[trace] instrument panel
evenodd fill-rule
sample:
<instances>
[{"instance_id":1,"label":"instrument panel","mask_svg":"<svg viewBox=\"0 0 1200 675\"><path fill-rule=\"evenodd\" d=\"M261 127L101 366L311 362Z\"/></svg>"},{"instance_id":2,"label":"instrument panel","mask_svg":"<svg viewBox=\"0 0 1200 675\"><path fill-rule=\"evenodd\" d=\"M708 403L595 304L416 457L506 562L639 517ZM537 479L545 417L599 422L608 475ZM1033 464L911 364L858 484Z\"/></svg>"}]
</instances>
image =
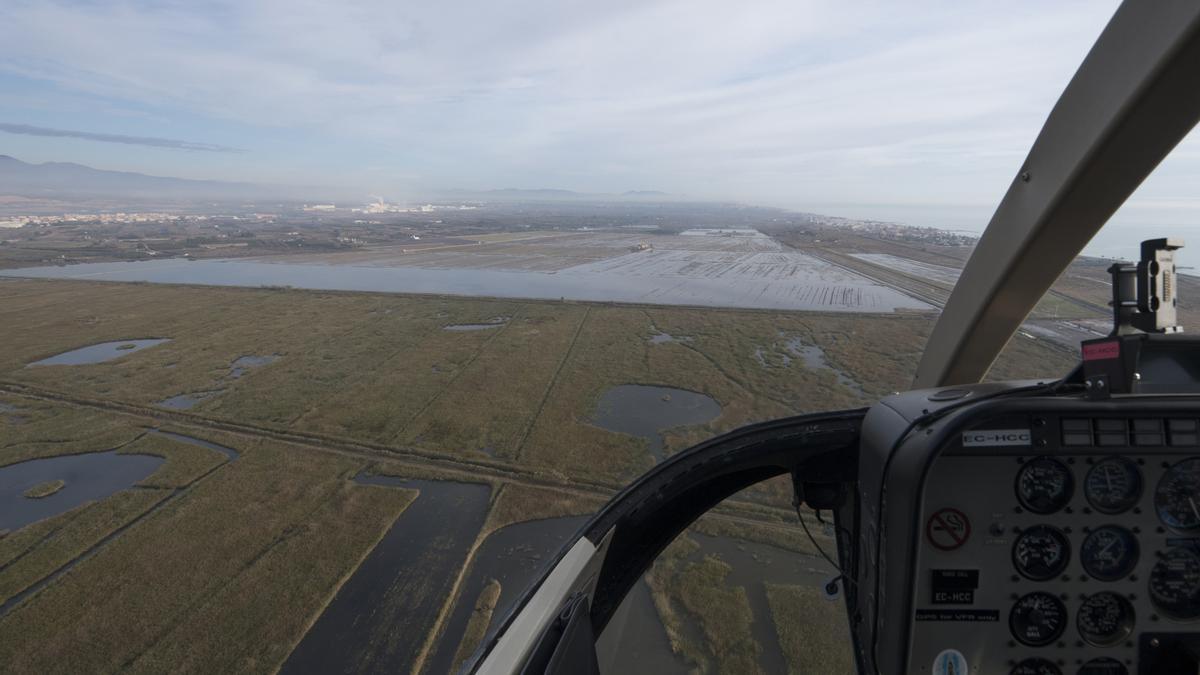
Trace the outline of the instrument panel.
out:
<instances>
[{"instance_id":1,"label":"instrument panel","mask_svg":"<svg viewBox=\"0 0 1200 675\"><path fill-rule=\"evenodd\" d=\"M1192 641L1200 630L1200 419L1144 415L1138 417L1033 414L988 421L954 438L933 461L925 481L922 496L908 672L942 675L1128 675L1146 671L1155 651L1182 634Z\"/></svg>"}]
</instances>

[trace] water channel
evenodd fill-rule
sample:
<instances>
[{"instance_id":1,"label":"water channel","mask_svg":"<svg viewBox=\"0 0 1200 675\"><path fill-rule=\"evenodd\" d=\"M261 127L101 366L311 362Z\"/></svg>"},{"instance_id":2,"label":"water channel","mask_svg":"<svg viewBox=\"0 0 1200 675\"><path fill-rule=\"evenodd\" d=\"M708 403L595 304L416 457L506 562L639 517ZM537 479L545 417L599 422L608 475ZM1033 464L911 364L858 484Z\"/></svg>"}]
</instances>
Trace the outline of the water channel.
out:
<instances>
[{"instance_id":1,"label":"water channel","mask_svg":"<svg viewBox=\"0 0 1200 675\"><path fill-rule=\"evenodd\" d=\"M340 589L282 666L281 673L380 673L411 672L417 656L442 607L487 514L490 487L480 484L406 479L362 473L354 478L357 483L420 490L420 494L404 511Z\"/></svg>"}]
</instances>

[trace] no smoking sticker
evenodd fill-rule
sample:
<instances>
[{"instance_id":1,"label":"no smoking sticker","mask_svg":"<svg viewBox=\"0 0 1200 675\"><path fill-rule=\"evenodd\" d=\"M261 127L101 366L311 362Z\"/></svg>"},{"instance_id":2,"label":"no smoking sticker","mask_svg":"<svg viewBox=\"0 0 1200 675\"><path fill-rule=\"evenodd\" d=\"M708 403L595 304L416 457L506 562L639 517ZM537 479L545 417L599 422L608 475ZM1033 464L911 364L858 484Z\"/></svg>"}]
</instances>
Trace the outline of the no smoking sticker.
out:
<instances>
[{"instance_id":1,"label":"no smoking sticker","mask_svg":"<svg viewBox=\"0 0 1200 675\"><path fill-rule=\"evenodd\" d=\"M931 545L942 551L951 551L957 549L966 543L970 535L970 522L966 515L954 508L942 508L931 515L926 524L925 530L926 536Z\"/></svg>"}]
</instances>

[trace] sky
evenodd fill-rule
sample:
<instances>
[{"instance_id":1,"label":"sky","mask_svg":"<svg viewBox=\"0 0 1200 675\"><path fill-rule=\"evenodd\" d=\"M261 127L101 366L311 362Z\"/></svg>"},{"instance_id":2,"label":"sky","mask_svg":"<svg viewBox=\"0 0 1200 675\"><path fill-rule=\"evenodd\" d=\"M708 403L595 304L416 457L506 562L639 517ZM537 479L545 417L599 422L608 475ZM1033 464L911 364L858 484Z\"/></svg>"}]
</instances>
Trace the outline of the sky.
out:
<instances>
[{"instance_id":1,"label":"sky","mask_svg":"<svg viewBox=\"0 0 1200 675\"><path fill-rule=\"evenodd\" d=\"M102 168L186 177L322 186L405 200L438 189L553 188L610 193L639 190L976 230L986 223L1060 93L1117 6L1115 0L970 2L847 2L689 0L581 1L207 0L104 1L6 0L0 4L0 152L28 161L74 161ZM1200 176L1200 143L1188 138L1138 193L1119 223L1200 225L1200 203L1189 190Z\"/></svg>"}]
</instances>

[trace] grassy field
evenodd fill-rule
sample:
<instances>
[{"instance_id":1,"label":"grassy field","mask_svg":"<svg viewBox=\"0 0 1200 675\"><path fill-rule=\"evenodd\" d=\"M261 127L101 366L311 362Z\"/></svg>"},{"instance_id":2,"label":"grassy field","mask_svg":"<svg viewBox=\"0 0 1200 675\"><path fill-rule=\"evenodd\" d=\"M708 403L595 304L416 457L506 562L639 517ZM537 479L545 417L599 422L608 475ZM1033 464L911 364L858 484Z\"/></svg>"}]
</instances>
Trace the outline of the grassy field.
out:
<instances>
[{"instance_id":1,"label":"grassy field","mask_svg":"<svg viewBox=\"0 0 1200 675\"><path fill-rule=\"evenodd\" d=\"M628 383L672 386L708 394L722 406L722 414L707 425L665 432L667 450L676 451L710 435L754 421L803 412L863 405L907 385L932 319L922 315L851 316L605 306L244 289L210 289L33 281L0 283L0 320L12 327L0 363L0 379L75 395L147 406L184 392L219 391L189 411L204 417L428 450L452 456L520 463L569 476L581 473L618 484L653 463L643 440L606 431L589 423L597 399L608 387ZM96 342L148 336L171 337L171 342L96 365L24 367L31 361ZM1073 357L1052 346L1018 337L995 369L1001 377L1064 372ZM810 368L786 352L790 339L820 348L830 368ZM244 355L280 355L279 360L235 380L230 365ZM500 329L458 332L441 330L443 325L481 322L496 316L511 317ZM653 345L648 339L657 330L692 339ZM849 375L858 386L843 385L832 368Z\"/></svg>"},{"instance_id":2,"label":"grassy field","mask_svg":"<svg viewBox=\"0 0 1200 675\"><path fill-rule=\"evenodd\" d=\"M781 647L788 662L788 672L793 675L823 674L834 675L850 675L855 672L848 625L844 610L839 606L825 599L817 589L801 586L766 584L767 595ZM819 625L823 630L812 630Z\"/></svg>"},{"instance_id":3,"label":"grassy field","mask_svg":"<svg viewBox=\"0 0 1200 675\"><path fill-rule=\"evenodd\" d=\"M159 469L131 488L0 537L0 602L34 591L0 617L0 663L23 673L98 670L271 671L281 663L345 580L414 497L411 491L362 486L349 480L361 470L400 476L485 481L494 486L491 510L477 541L504 525L532 519L593 512L610 492L654 463L645 439L603 430L591 422L597 400L609 387L628 383L675 387L710 395L722 413L708 424L663 431L668 454L750 422L804 412L860 406L907 386L933 319L922 314L856 316L292 291L44 281L2 281L0 285L0 386L0 467L31 459L115 449L165 458ZM726 563L716 558L684 560L689 540L683 538L650 577L654 598L679 653L706 672L754 672L758 654L744 591L725 583ZM788 481L775 481L742 494L739 521L705 517L695 531L729 535L811 555L811 544L790 525ZM994 377L1065 373L1074 356L1043 341L1016 337L992 373ZM100 341L169 337L169 341L98 365L25 367L33 361ZM237 449L238 458L148 432L158 426ZM219 392L184 412L158 406L167 397L193 392ZM587 486L580 492L506 481L507 475ZM233 361L249 355L280 357L236 376ZM446 332L445 325L484 322L505 316L499 329ZM819 349L828 367L808 367L795 345ZM660 331L686 340L651 343Z\"/></svg>"}]
</instances>

